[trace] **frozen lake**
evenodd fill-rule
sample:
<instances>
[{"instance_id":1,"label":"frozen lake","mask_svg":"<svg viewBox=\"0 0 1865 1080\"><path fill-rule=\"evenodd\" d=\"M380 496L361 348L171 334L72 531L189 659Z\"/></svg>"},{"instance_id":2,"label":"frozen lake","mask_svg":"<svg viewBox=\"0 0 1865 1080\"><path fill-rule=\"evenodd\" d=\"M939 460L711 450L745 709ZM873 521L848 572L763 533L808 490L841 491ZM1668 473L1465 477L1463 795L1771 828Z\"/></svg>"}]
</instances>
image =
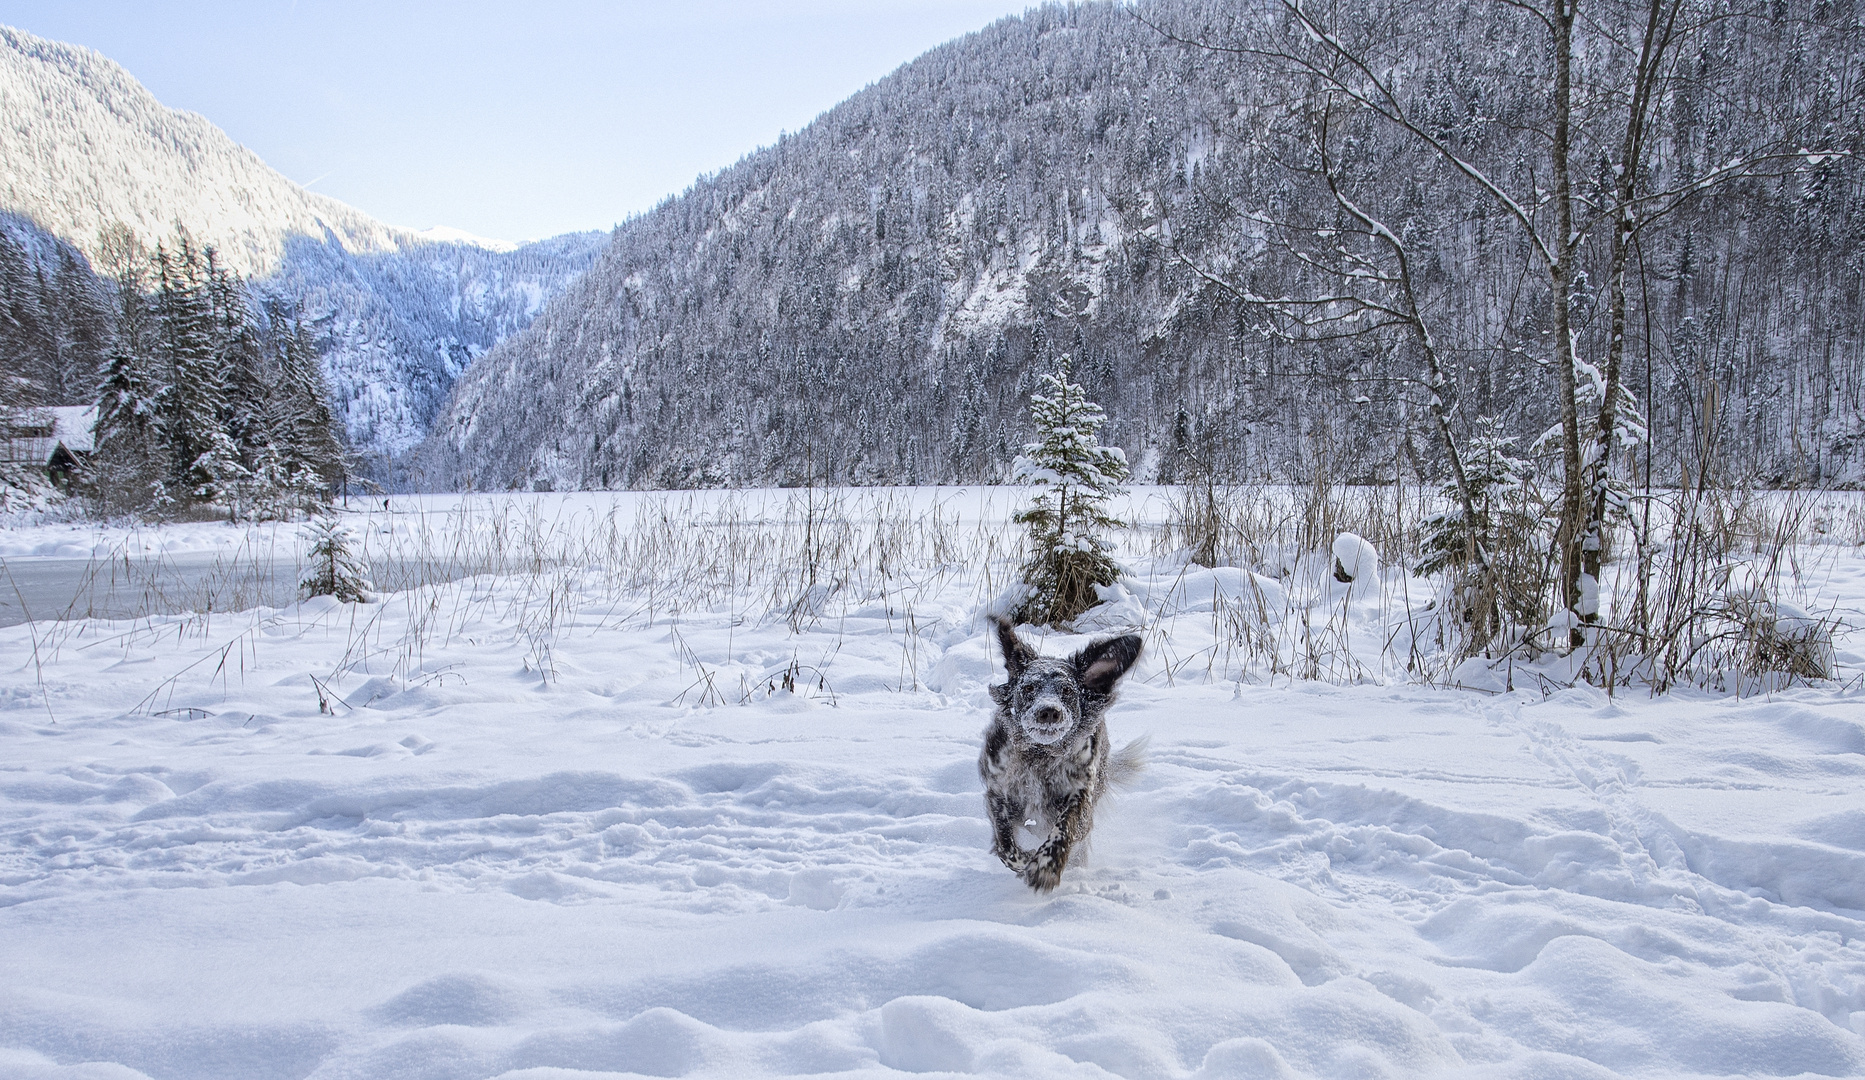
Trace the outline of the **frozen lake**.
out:
<instances>
[{"instance_id":1,"label":"frozen lake","mask_svg":"<svg viewBox=\"0 0 1865 1080\"><path fill-rule=\"evenodd\" d=\"M111 559L64 557L0 558L0 628L33 620L134 619L198 612L235 612L260 607L280 608L296 602L304 566L296 550L260 560L210 550L148 555L127 555ZM453 581L471 572L466 565L437 560L386 557L368 560L372 580L385 591L399 591L416 581Z\"/></svg>"}]
</instances>

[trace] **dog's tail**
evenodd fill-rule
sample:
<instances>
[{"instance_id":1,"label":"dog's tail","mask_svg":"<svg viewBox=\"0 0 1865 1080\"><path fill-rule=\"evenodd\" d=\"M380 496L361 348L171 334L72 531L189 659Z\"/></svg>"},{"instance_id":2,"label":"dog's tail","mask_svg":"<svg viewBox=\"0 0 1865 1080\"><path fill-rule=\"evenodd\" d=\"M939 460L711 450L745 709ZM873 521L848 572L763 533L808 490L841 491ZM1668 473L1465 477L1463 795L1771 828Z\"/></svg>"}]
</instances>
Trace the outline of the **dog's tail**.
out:
<instances>
[{"instance_id":1,"label":"dog's tail","mask_svg":"<svg viewBox=\"0 0 1865 1080\"><path fill-rule=\"evenodd\" d=\"M1110 786L1120 788L1132 786L1146 766L1150 736L1142 736L1131 741L1112 754L1110 762L1108 778Z\"/></svg>"}]
</instances>

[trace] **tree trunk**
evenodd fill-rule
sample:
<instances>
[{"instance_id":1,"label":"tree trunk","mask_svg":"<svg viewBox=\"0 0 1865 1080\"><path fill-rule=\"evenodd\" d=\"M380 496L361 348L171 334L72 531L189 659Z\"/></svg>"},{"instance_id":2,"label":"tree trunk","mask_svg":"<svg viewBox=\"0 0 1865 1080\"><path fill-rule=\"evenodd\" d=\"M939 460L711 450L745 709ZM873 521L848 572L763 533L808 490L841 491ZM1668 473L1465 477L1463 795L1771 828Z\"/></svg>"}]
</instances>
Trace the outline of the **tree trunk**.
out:
<instances>
[{"instance_id":1,"label":"tree trunk","mask_svg":"<svg viewBox=\"0 0 1865 1080\"><path fill-rule=\"evenodd\" d=\"M1563 479L1561 510L1555 541L1559 553L1563 609L1575 613L1581 606L1581 537L1585 512L1585 486L1576 392L1575 347L1571 316L1571 295L1576 247L1572 208L1572 181L1569 158L1571 144L1573 31L1577 0L1556 0L1551 16L1555 73L1553 104L1554 126L1550 152L1553 171L1552 201L1556 224L1550 269L1554 323L1553 360L1561 418ZM1570 646L1584 644L1584 634L1577 624L1570 631Z\"/></svg>"},{"instance_id":2,"label":"tree trunk","mask_svg":"<svg viewBox=\"0 0 1865 1080\"><path fill-rule=\"evenodd\" d=\"M1581 545L1582 573L1597 582L1601 575L1609 495L1611 457L1623 391L1623 365L1629 300L1626 279L1633 239L1641 224L1635 203L1649 117L1658 86L1658 77L1681 4L1678 0L1651 0L1617 169L1609 259L1609 337L1600 407L1595 429L1595 444L1588 471L1591 496ZM1597 622L1598 610L1581 611L1583 622Z\"/></svg>"}]
</instances>

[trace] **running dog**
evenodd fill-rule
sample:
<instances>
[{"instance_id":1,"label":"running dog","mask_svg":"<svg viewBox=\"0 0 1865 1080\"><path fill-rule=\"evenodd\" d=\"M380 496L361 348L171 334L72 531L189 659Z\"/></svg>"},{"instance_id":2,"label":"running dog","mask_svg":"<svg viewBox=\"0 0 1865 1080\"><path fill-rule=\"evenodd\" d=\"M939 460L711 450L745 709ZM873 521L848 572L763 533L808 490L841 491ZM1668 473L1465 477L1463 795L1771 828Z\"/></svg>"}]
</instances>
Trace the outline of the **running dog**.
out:
<instances>
[{"instance_id":1,"label":"running dog","mask_svg":"<svg viewBox=\"0 0 1865 1080\"><path fill-rule=\"evenodd\" d=\"M1046 893L1056 886L1075 846L1088 839L1096 804L1110 784L1129 780L1143 766L1144 740L1137 740L1112 754L1104 713L1113 700L1115 685L1137 660L1143 643L1136 634L1096 640L1066 659L1042 657L1017 635L1009 620L998 618L996 625L1008 672L1008 682L989 687L998 708L985 731L979 766L993 834L993 853L1033 889Z\"/></svg>"}]
</instances>

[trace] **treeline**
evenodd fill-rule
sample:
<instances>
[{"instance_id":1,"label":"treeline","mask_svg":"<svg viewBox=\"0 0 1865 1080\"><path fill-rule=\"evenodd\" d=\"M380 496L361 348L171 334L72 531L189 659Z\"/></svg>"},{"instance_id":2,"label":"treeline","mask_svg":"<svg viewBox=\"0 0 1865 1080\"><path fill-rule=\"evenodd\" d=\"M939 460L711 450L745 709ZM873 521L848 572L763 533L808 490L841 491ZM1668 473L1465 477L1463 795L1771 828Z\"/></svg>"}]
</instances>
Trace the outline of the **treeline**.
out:
<instances>
[{"instance_id":1,"label":"treeline","mask_svg":"<svg viewBox=\"0 0 1865 1080\"><path fill-rule=\"evenodd\" d=\"M182 227L149 250L129 229L114 225L100 240L105 272L100 278L78 252L12 220L0 235L0 355L7 359L0 422L17 434L36 406L96 405L92 452L81 460L73 489L106 513L249 517L289 516L327 503L347 478L349 456L333 413L312 333L287 304L251 294L244 281L221 264L213 247L200 247Z\"/></svg>"},{"instance_id":2,"label":"treeline","mask_svg":"<svg viewBox=\"0 0 1865 1080\"><path fill-rule=\"evenodd\" d=\"M114 334L109 297L80 253L29 226L24 220L0 213L0 364L4 364L3 402L16 409L24 406L82 404L93 400L103 357Z\"/></svg>"}]
</instances>

